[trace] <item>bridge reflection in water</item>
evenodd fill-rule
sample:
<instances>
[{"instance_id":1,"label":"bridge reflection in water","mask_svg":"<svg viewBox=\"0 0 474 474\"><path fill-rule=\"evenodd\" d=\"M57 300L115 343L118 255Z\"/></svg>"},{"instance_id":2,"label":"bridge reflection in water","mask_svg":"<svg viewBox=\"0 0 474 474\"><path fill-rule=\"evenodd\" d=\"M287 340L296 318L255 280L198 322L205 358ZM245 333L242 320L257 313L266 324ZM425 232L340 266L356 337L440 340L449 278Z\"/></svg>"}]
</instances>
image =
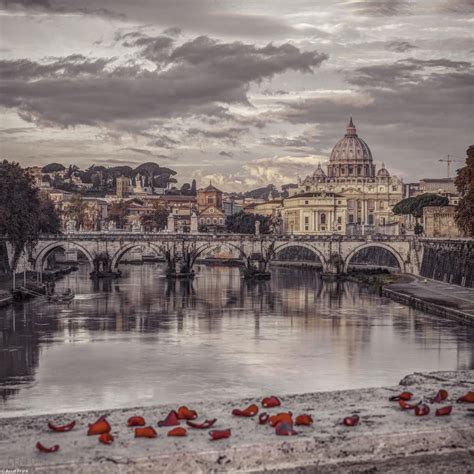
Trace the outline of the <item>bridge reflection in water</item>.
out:
<instances>
[{"instance_id":1,"label":"bridge reflection in water","mask_svg":"<svg viewBox=\"0 0 474 474\"><path fill-rule=\"evenodd\" d=\"M199 266L195 282L166 281L161 264L148 264L142 266L120 265L125 277L119 280L90 281L85 267L58 283L58 288L70 286L79 297L68 307L42 304L37 300L1 311L0 380L4 415L159 404L169 402L328 390L393 384L410 371L474 368L474 330L451 322L444 322L377 296L352 283L322 282L316 272L274 267L272 281L249 284L241 280L239 268Z\"/></svg>"}]
</instances>

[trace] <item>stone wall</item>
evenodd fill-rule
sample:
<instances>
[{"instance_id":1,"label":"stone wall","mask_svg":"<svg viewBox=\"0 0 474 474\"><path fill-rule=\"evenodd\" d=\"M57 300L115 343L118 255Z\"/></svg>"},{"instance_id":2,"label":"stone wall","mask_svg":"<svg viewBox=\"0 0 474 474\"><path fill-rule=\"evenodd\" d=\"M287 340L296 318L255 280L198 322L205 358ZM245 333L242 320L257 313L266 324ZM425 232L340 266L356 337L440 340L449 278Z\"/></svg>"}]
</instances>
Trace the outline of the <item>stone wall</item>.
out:
<instances>
[{"instance_id":1,"label":"stone wall","mask_svg":"<svg viewBox=\"0 0 474 474\"><path fill-rule=\"evenodd\" d=\"M423 226L426 237L447 238L460 237L461 233L455 221L455 214L456 206L430 206L423 208Z\"/></svg>"},{"instance_id":2,"label":"stone wall","mask_svg":"<svg viewBox=\"0 0 474 474\"><path fill-rule=\"evenodd\" d=\"M469 240L434 241L423 241L424 248L420 274L425 277L454 284L470 287L474 287L474 241Z\"/></svg>"}]
</instances>

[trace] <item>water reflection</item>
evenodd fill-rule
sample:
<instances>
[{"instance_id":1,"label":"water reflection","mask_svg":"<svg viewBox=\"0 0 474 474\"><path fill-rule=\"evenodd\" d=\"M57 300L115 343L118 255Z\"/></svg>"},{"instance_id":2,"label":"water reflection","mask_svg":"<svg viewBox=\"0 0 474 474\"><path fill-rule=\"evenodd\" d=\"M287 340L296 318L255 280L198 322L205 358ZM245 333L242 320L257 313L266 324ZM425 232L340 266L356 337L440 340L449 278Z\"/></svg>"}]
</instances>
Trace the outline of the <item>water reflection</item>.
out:
<instances>
[{"instance_id":1,"label":"water reflection","mask_svg":"<svg viewBox=\"0 0 474 474\"><path fill-rule=\"evenodd\" d=\"M159 264L122 266L124 277L119 280L90 281L85 268L59 283L58 287L72 287L78 298L69 306L45 304L37 300L0 312L0 385L2 416L18 414L115 407L278 393L290 393L393 384L410 371L474 368L474 330L451 322L444 322L375 295L352 283L322 282L316 272L274 268L272 280L251 284L241 280L238 268L201 266L195 282L167 281Z\"/></svg>"}]
</instances>

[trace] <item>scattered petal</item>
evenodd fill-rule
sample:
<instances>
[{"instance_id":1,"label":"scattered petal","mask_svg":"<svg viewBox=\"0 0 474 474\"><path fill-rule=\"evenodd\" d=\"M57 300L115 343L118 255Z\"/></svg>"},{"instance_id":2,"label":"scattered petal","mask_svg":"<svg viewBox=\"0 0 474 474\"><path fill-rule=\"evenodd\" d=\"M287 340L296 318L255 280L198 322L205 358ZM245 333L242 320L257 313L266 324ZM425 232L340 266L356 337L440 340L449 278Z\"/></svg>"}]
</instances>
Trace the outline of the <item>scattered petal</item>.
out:
<instances>
[{"instance_id":1,"label":"scattered petal","mask_svg":"<svg viewBox=\"0 0 474 474\"><path fill-rule=\"evenodd\" d=\"M224 430L214 430L209 432L210 435L212 440L218 440L228 438L231 436L231 428Z\"/></svg>"},{"instance_id":2,"label":"scattered petal","mask_svg":"<svg viewBox=\"0 0 474 474\"><path fill-rule=\"evenodd\" d=\"M408 403L403 400L399 400L399 406L404 410L409 410L414 409L420 404L412 404Z\"/></svg>"},{"instance_id":3,"label":"scattered petal","mask_svg":"<svg viewBox=\"0 0 474 474\"><path fill-rule=\"evenodd\" d=\"M268 421L270 417L266 412L264 412L259 415L259 424L262 425L266 424Z\"/></svg>"},{"instance_id":4,"label":"scattered petal","mask_svg":"<svg viewBox=\"0 0 474 474\"><path fill-rule=\"evenodd\" d=\"M451 414L453 406L446 406L436 410L435 415L438 416L446 416Z\"/></svg>"},{"instance_id":5,"label":"scattered petal","mask_svg":"<svg viewBox=\"0 0 474 474\"><path fill-rule=\"evenodd\" d=\"M280 400L275 396L269 396L271 397L267 397L262 400L262 406L265 408L272 408L280 406L281 404Z\"/></svg>"},{"instance_id":6,"label":"scattered petal","mask_svg":"<svg viewBox=\"0 0 474 474\"><path fill-rule=\"evenodd\" d=\"M424 404L420 404L422 405L417 405L415 408L415 415L418 416L425 416L429 414L430 413L430 409L428 405Z\"/></svg>"},{"instance_id":7,"label":"scattered petal","mask_svg":"<svg viewBox=\"0 0 474 474\"><path fill-rule=\"evenodd\" d=\"M214 419L210 420L205 420L205 421L201 423L197 423L192 421L188 421L186 422L188 426L189 426L196 429L206 429L210 428L214 425L217 420L218 419Z\"/></svg>"},{"instance_id":8,"label":"scattered petal","mask_svg":"<svg viewBox=\"0 0 474 474\"><path fill-rule=\"evenodd\" d=\"M153 427L149 426L141 428L140 427L136 428L135 429L135 438L141 438L139 437L150 438L156 438L157 434L157 433Z\"/></svg>"},{"instance_id":9,"label":"scattered petal","mask_svg":"<svg viewBox=\"0 0 474 474\"><path fill-rule=\"evenodd\" d=\"M275 428L275 431L276 435L283 436L291 436L299 434L297 432L293 430L292 424L287 423L283 421L279 421L281 422L278 422Z\"/></svg>"},{"instance_id":10,"label":"scattered petal","mask_svg":"<svg viewBox=\"0 0 474 474\"><path fill-rule=\"evenodd\" d=\"M193 410L189 410L186 406L181 406L183 407L179 407L177 414L178 419L183 420L195 420L198 416L197 412Z\"/></svg>"},{"instance_id":11,"label":"scattered petal","mask_svg":"<svg viewBox=\"0 0 474 474\"><path fill-rule=\"evenodd\" d=\"M300 426L310 426L312 423L313 425L313 420L311 416L306 414L302 414L298 416L297 416L295 421L295 425Z\"/></svg>"},{"instance_id":12,"label":"scattered petal","mask_svg":"<svg viewBox=\"0 0 474 474\"><path fill-rule=\"evenodd\" d=\"M67 432L71 431L74 427L76 423L77 422L73 421L68 424L60 426L52 424L51 422L48 422L48 426L52 431L59 432Z\"/></svg>"},{"instance_id":13,"label":"scattered petal","mask_svg":"<svg viewBox=\"0 0 474 474\"><path fill-rule=\"evenodd\" d=\"M168 432L167 435L167 436L174 437L182 437L187 436L187 431L185 428L181 427L176 427Z\"/></svg>"},{"instance_id":14,"label":"scattered petal","mask_svg":"<svg viewBox=\"0 0 474 474\"><path fill-rule=\"evenodd\" d=\"M352 415L352 416L344 418L343 420L343 424L346 426L355 426L359 423L360 419L361 418L357 415Z\"/></svg>"},{"instance_id":15,"label":"scattered petal","mask_svg":"<svg viewBox=\"0 0 474 474\"><path fill-rule=\"evenodd\" d=\"M158 426L161 427L172 426L176 426L180 424L180 422L178 418L178 413L177 415L176 411L172 410L167 416L166 419L158 422Z\"/></svg>"},{"instance_id":16,"label":"scattered petal","mask_svg":"<svg viewBox=\"0 0 474 474\"><path fill-rule=\"evenodd\" d=\"M401 400L408 401L412 399L413 395L412 393L408 392L403 392L399 394L400 395L390 397L389 401L397 401Z\"/></svg>"},{"instance_id":17,"label":"scattered petal","mask_svg":"<svg viewBox=\"0 0 474 474\"><path fill-rule=\"evenodd\" d=\"M446 390L442 389L438 391L437 395L433 398L429 399L430 403L440 403L448 398L448 393Z\"/></svg>"},{"instance_id":18,"label":"scattered petal","mask_svg":"<svg viewBox=\"0 0 474 474\"><path fill-rule=\"evenodd\" d=\"M255 416L258 412L259 410L257 405L253 404L242 410L238 409L234 409L231 413L235 416L247 417L251 417Z\"/></svg>"},{"instance_id":19,"label":"scattered petal","mask_svg":"<svg viewBox=\"0 0 474 474\"><path fill-rule=\"evenodd\" d=\"M37 441L36 448L40 451L46 453L52 453L57 451L61 448L60 447L59 445L55 445L51 447L48 448L43 445L42 443L38 442Z\"/></svg>"},{"instance_id":20,"label":"scattered petal","mask_svg":"<svg viewBox=\"0 0 474 474\"><path fill-rule=\"evenodd\" d=\"M139 416L133 416L128 419L127 424L128 427L145 426L146 424L145 420L143 417Z\"/></svg>"},{"instance_id":21,"label":"scattered petal","mask_svg":"<svg viewBox=\"0 0 474 474\"><path fill-rule=\"evenodd\" d=\"M109 445L114 441L114 436L109 433L102 433L98 438L100 442L104 444Z\"/></svg>"},{"instance_id":22,"label":"scattered petal","mask_svg":"<svg viewBox=\"0 0 474 474\"><path fill-rule=\"evenodd\" d=\"M290 425L293 425L292 413L290 412L284 412L276 415L270 416L269 421L271 426L274 427L280 422L284 422Z\"/></svg>"},{"instance_id":23,"label":"scattered petal","mask_svg":"<svg viewBox=\"0 0 474 474\"><path fill-rule=\"evenodd\" d=\"M469 392L465 395L464 395L457 400L458 403L474 403L474 392L470 391L472 392Z\"/></svg>"},{"instance_id":24,"label":"scattered petal","mask_svg":"<svg viewBox=\"0 0 474 474\"><path fill-rule=\"evenodd\" d=\"M91 424L89 424L89 427L87 435L99 435L105 433L107 433L111 431L111 427L107 420L105 416L101 416L95 423Z\"/></svg>"}]
</instances>

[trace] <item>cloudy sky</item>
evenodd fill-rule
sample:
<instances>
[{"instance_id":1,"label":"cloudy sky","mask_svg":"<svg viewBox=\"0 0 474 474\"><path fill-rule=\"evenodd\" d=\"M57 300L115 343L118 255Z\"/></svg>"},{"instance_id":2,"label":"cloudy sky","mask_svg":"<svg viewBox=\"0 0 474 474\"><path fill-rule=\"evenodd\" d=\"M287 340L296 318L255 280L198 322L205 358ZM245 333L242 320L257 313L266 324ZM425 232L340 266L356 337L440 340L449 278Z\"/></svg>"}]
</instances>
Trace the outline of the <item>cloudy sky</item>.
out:
<instances>
[{"instance_id":1,"label":"cloudy sky","mask_svg":"<svg viewBox=\"0 0 474 474\"><path fill-rule=\"evenodd\" d=\"M378 164L383 163L407 182L428 176L445 177L446 165L437 161L449 154L462 159L468 146L474 142L473 104L474 100L474 0L45 0L0 0L0 140L2 157L26 165L60 163L120 165L152 161L177 170L180 184L196 177L201 184L210 179L227 190L252 188L270 183L284 184L312 171L318 162L325 163L335 142L344 134L349 115L353 116L360 136L367 141Z\"/></svg>"}]
</instances>

